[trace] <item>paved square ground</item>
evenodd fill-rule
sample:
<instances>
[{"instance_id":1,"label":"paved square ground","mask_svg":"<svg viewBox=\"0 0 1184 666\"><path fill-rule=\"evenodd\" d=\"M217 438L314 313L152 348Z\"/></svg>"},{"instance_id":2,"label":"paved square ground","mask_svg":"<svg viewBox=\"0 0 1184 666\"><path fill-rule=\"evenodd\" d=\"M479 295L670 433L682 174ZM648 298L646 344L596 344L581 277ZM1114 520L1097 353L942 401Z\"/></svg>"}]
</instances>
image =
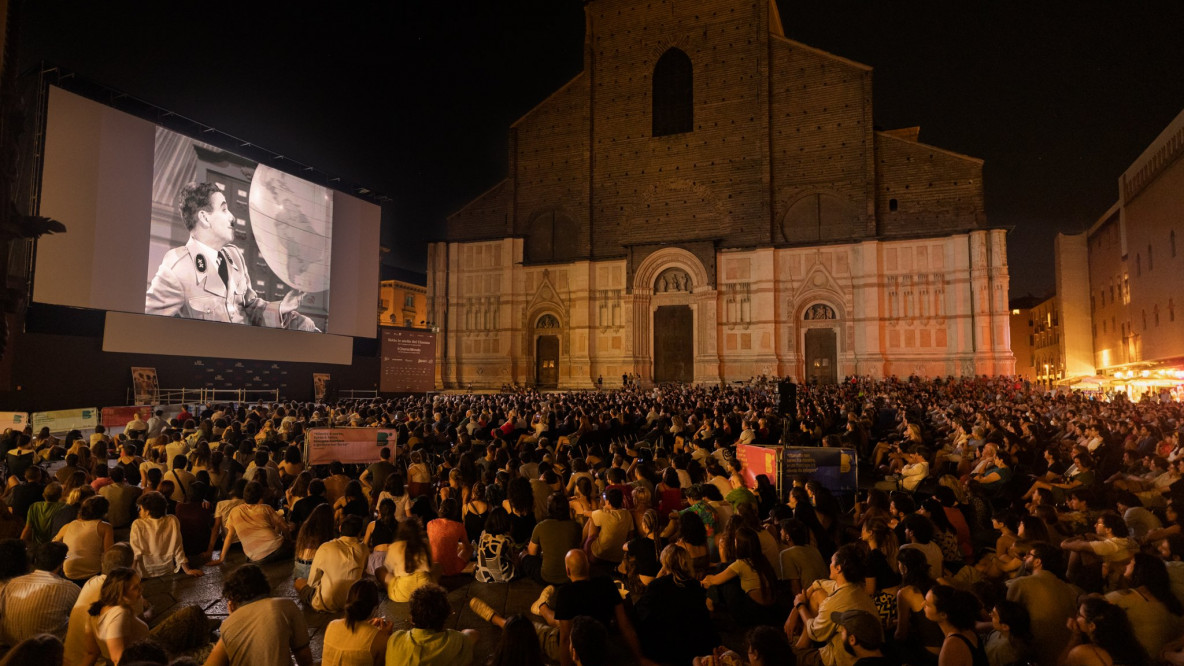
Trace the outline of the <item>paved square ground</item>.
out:
<instances>
[{"instance_id":1,"label":"paved square ground","mask_svg":"<svg viewBox=\"0 0 1184 666\"><path fill-rule=\"evenodd\" d=\"M468 606L469 597L476 596L487 602L499 613L505 616L521 613L531 617L529 609L543 588L531 580L520 580L507 584L488 584L475 581L470 574L441 579L441 585L448 589L452 612L447 627L458 629L476 628L480 633L480 640L475 651L480 665L493 652L500 639L501 630L475 616ZM178 575L145 581L144 595L154 608L154 618L163 618L183 605L199 605L213 621L227 617L227 607L221 593L223 576L247 561L240 551L235 550L224 566L204 568L205 575L199 578ZM274 595L289 598L300 605L292 580L293 562L265 564L263 568L271 583ZM340 616L326 614L304 609L309 629L314 660L320 661L325 625ZM410 627L409 604L384 600L380 608L380 614L392 621L397 629ZM634 663L621 640L610 641L614 664ZM742 633L721 625L721 633L726 644L735 649L742 643Z\"/></svg>"}]
</instances>

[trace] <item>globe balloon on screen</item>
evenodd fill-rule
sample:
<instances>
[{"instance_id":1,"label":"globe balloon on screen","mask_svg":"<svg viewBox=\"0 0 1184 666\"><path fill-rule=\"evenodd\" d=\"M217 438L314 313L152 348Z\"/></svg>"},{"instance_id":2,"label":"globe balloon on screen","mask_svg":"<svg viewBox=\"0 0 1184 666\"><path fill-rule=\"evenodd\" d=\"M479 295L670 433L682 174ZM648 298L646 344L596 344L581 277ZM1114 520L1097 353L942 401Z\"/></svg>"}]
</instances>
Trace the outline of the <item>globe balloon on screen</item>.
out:
<instances>
[{"instance_id":1,"label":"globe balloon on screen","mask_svg":"<svg viewBox=\"0 0 1184 666\"><path fill-rule=\"evenodd\" d=\"M282 171L263 165L257 165L252 179L249 195L250 223L259 251L275 275L294 289L310 293L325 291L329 287L332 209L332 197L327 189Z\"/></svg>"}]
</instances>

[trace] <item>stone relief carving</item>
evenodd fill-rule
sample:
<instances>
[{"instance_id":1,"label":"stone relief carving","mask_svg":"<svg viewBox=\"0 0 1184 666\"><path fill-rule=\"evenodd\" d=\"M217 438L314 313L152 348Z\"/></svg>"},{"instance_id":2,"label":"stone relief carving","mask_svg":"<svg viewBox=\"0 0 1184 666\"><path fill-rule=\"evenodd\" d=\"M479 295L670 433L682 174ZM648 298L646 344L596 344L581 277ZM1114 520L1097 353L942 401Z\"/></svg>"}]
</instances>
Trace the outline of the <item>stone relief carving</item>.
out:
<instances>
[{"instance_id":1,"label":"stone relief carving","mask_svg":"<svg viewBox=\"0 0 1184 666\"><path fill-rule=\"evenodd\" d=\"M664 271L657 277L654 287L654 293L687 292L692 292L692 284L690 276L683 270L675 268L671 268Z\"/></svg>"},{"instance_id":2,"label":"stone relief carving","mask_svg":"<svg viewBox=\"0 0 1184 666\"><path fill-rule=\"evenodd\" d=\"M803 319L808 321L821 320L832 320L836 319L836 314L834 309L827 305L823 304L815 304L806 309L803 315Z\"/></svg>"},{"instance_id":3,"label":"stone relief carving","mask_svg":"<svg viewBox=\"0 0 1184 666\"><path fill-rule=\"evenodd\" d=\"M545 314L540 317L536 323L536 329L557 329L561 327L558 320L554 315L549 314Z\"/></svg>"}]
</instances>

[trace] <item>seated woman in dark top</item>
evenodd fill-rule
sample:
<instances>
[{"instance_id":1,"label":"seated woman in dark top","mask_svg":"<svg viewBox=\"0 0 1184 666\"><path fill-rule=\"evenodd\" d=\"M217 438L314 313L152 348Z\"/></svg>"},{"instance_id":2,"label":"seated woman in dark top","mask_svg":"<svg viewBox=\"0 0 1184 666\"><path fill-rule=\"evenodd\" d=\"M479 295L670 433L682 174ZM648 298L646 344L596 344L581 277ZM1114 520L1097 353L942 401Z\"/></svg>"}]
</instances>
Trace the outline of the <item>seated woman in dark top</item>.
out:
<instances>
[{"instance_id":1,"label":"seated woman in dark top","mask_svg":"<svg viewBox=\"0 0 1184 666\"><path fill-rule=\"evenodd\" d=\"M657 576L660 569L659 556L659 547L656 540L660 538L657 534L658 528L658 513L651 509L644 513L639 525L638 536L626 542L623 548L625 556L617 570L626 575L626 586L631 595L641 594L645 587Z\"/></svg>"},{"instance_id":2,"label":"seated woman in dark top","mask_svg":"<svg viewBox=\"0 0 1184 666\"><path fill-rule=\"evenodd\" d=\"M681 665L690 664L696 655L709 654L720 641L706 606L706 592L696 579L689 554L680 545L670 544L661 553L661 568L657 576L646 588L636 602L637 630L645 656L657 662Z\"/></svg>"}]
</instances>

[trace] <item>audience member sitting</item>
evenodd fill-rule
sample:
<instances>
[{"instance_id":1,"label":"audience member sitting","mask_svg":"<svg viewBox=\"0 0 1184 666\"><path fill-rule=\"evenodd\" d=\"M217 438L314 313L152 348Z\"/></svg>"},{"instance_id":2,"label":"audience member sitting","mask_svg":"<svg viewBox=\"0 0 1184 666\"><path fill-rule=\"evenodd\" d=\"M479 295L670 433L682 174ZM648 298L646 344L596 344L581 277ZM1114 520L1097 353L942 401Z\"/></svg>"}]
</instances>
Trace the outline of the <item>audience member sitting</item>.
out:
<instances>
[{"instance_id":1,"label":"audience member sitting","mask_svg":"<svg viewBox=\"0 0 1184 666\"><path fill-rule=\"evenodd\" d=\"M697 655L705 654L720 642L706 605L707 593L695 577L691 559L685 548L671 543L661 553L661 568L657 576L645 589L636 602L637 630L643 653L655 662L685 664Z\"/></svg>"},{"instance_id":2,"label":"audience member sitting","mask_svg":"<svg viewBox=\"0 0 1184 666\"><path fill-rule=\"evenodd\" d=\"M27 511L25 528L21 537L32 546L50 541L56 534L52 529L54 516L66 506L61 500L62 494L62 486L56 481L45 486L42 493L43 501L33 503Z\"/></svg>"},{"instance_id":3,"label":"audience member sitting","mask_svg":"<svg viewBox=\"0 0 1184 666\"><path fill-rule=\"evenodd\" d=\"M65 526L54 536L54 541L65 543L70 548L63 566L63 576L81 585L92 577L100 573L103 553L110 549L114 542L114 533L111 525L104 520L107 514L108 504L106 497L92 496L83 503L78 518Z\"/></svg>"},{"instance_id":4,"label":"audience member sitting","mask_svg":"<svg viewBox=\"0 0 1184 666\"><path fill-rule=\"evenodd\" d=\"M416 589L434 583L431 552L425 535L417 520L409 519L400 523L396 539L387 551L383 568L375 572L380 584L385 586L389 598L396 602L408 602Z\"/></svg>"},{"instance_id":5,"label":"audience member sitting","mask_svg":"<svg viewBox=\"0 0 1184 666\"><path fill-rule=\"evenodd\" d=\"M296 578L294 584L295 588L304 604L320 612L336 613L344 609L351 586L363 576L369 553L367 548L360 538L362 530L362 519L356 516L347 516L341 525L340 536L319 546L312 561L308 579Z\"/></svg>"},{"instance_id":6,"label":"audience member sitting","mask_svg":"<svg viewBox=\"0 0 1184 666\"><path fill-rule=\"evenodd\" d=\"M447 576L457 575L464 571L472 557L473 548L467 537L464 525L460 521L459 500L450 496L440 503L439 517L426 523L426 530L433 561L439 565L441 574Z\"/></svg>"},{"instance_id":7,"label":"audience member sitting","mask_svg":"<svg viewBox=\"0 0 1184 666\"><path fill-rule=\"evenodd\" d=\"M182 571L191 576L199 577L204 572L190 566L184 551L180 526L176 516L166 514L167 501L164 495L156 492L143 493L139 501L139 517L132 523L129 542L136 556L136 568L142 578L152 578Z\"/></svg>"},{"instance_id":8,"label":"audience member sitting","mask_svg":"<svg viewBox=\"0 0 1184 666\"><path fill-rule=\"evenodd\" d=\"M373 616L380 605L381 594L375 582L368 579L359 579L351 585L346 596L344 611L345 617L331 621L325 628L321 663L325 666L379 666L386 663L385 657L387 642L393 628L392 622Z\"/></svg>"},{"instance_id":9,"label":"audience member sitting","mask_svg":"<svg viewBox=\"0 0 1184 666\"><path fill-rule=\"evenodd\" d=\"M548 499L548 517L535 526L524 554L521 559L520 570L524 576L528 576L546 585L557 585L569 582L563 560L569 550L580 547L581 530L579 524L571 518L571 508L567 499L561 492L554 492Z\"/></svg>"},{"instance_id":10,"label":"audience member sitting","mask_svg":"<svg viewBox=\"0 0 1184 666\"><path fill-rule=\"evenodd\" d=\"M293 658L299 666L312 666L313 660L309 644L309 634L303 614L295 603L288 599L272 597L270 584L265 574L257 565L248 563L241 566L226 577L222 590L229 614L220 627L220 637L206 661L206 666L290 666Z\"/></svg>"},{"instance_id":11,"label":"audience member sitting","mask_svg":"<svg viewBox=\"0 0 1184 666\"><path fill-rule=\"evenodd\" d=\"M293 555L292 544L289 540L288 525L271 506L262 503L265 489L258 481L251 481L245 486L243 497L244 503L231 510L228 516L225 539L219 557L208 563L212 565L220 564L225 560L234 539L237 535L248 561L262 563L279 560Z\"/></svg>"},{"instance_id":12,"label":"audience member sitting","mask_svg":"<svg viewBox=\"0 0 1184 666\"><path fill-rule=\"evenodd\" d=\"M79 594L79 587L61 576L62 565L68 553L68 546L58 542L49 542L37 545L33 551L33 572L11 578L0 593L0 640L4 645L13 646L22 641L40 634L51 634L60 639L65 638L71 610Z\"/></svg>"},{"instance_id":13,"label":"audience member sitting","mask_svg":"<svg viewBox=\"0 0 1184 666\"><path fill-rule=\"evenodd\" d=\"M473 662L475 645L478 639L477 631L470 629L459 631L443 627L451 611L446 589L434 584L427 584L416 589L410 596L411 629L394 631L387 642L387 661L392 664L413 663L423 666L467 666Z\"/></svg>"}]
</instances>

